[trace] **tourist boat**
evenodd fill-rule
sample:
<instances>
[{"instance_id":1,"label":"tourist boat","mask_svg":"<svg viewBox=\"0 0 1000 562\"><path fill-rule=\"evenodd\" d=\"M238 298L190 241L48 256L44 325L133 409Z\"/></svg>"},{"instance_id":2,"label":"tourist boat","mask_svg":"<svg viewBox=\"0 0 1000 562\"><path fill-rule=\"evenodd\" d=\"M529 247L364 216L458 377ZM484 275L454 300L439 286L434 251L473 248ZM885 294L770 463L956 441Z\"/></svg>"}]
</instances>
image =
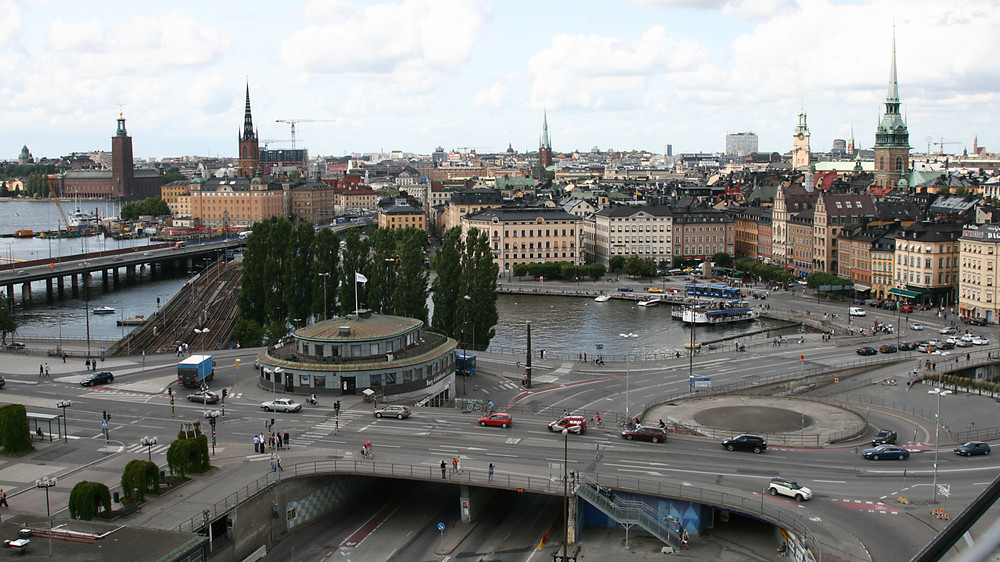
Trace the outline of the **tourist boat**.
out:
<instances>
[{"instance_id":1,"label":"tourist boat","mask_svg":"<svg viewBox=\"0 0 1000 562\"><path fill-rule=\"evenodd\" d=\"M697 325L708 325L725 324L757 320L759 312L752 307L741 301L706 304L674 308L671 313L672 318L680 320L685 323L693 323Z\"/></svg>"},{"instance_id":2,"label":"tourist boat","mask_svg":"<svg viewBox=\"0 0 1000 562\"><path fill-rule=\"evenodd\" d=\"M134 317L130 317L117 320L117 326L136 326L140 325L144 323L146 319L144 315L137 315Z\"/></svg>"},{"instance_id":3,"label":"tourist boat","mask_svg":"<svg viewBox=\"0 0 1000 562\"><path fill-rule=\"evenodd\" d=\"M69 216L70 229L96 229L100 227L100 218L97 214L84 212L77 208L76 211Z\"/></svg>"},{"instance_id":4,"label":"tourist boat","mask_svg":"<svg viewBox=\"0 0 1000 562\"><path fill-rule=\"evenodd\" d=\"M113 308L105 305L94 309L92 311L93 314L98 315L114 314L116 310Z\"/></svg>"},{"instance_id":5,"label":"tourist boat","mask_svg":"<svg viewBox=\"0 0 1000 562\"><path fill-rule=\"evenodd\" d=\"M611 299L610 295L604 294L597 296L594 300L597 302L606 302L610 300Z\"/></svg>"},{"instance_id":6,"label":"tourist boat","mask_svg":"<svg viewBox=\"0 0 1000 562\"><path fill-rule=\"evenodd\" d=\"M648 300L640 300L638 303L639 306L645 307L649 307L658 305L660 301L659 299L650 299Z\"/></svg>"}]
</instances>

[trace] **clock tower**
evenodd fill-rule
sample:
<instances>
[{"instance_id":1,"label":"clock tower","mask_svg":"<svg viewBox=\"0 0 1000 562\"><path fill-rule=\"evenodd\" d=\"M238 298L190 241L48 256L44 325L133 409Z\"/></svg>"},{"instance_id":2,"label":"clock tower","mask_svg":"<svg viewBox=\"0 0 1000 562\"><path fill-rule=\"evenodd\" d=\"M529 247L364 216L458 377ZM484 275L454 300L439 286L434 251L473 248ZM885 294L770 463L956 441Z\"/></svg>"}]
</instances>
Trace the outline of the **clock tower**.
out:
<instances>
[{"instance_id":1,"label":"clock tower","mask_svg":"<svg viewBox=\"0 0 1000 562\"><path fill-rule=\"evenodd\" d=\"M802 108L798 116L798 123L793 134L792 160L791 161L793 169L800 170L808 169L810 161L810 134L806 120L806 112Z\"/></svg>"}]
</instances>

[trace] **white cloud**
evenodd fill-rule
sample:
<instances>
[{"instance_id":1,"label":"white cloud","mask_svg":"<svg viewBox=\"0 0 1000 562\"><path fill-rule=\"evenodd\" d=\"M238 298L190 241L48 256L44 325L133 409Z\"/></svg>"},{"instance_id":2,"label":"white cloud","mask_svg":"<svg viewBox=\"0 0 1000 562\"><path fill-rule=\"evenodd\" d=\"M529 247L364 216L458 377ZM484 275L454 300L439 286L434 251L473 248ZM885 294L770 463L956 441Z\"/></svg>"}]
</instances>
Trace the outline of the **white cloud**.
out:
<instances>
[{"instance_id":1,"label":"white cloud","mask_svg":"<svg viewBox=\"0 0 1000 562\"><path fill-rule=\"evenodd\" d=\"M12 0L0 0L0 14L4 14L0 21L0 48L14 42L14 38L20 34L22 25L21 16L21 12L17 4Z\"/></svg>"},{"instance_id":2,"label":"white cloud","mask_svg":"<svg viewBox=\"0 0 1000 562\"><path fill-rule=\"evenodd\" d=\"M690 9L702 11L719 11L726 16L730 16L743 20L754 20L768 18L797 8L797 0L635 0L637 4L662 7L668 9Z\"/></svg>"},{"instance_id":3,"label":"white cloud","mask_svg":"<svg viewBox=\"0 0 1000 562\"><path fill-rule=\"evenodd\" d=\"M66 22L58 18L51 23L45 42L47 48L55 51L99 53L105 51L104 25L98 21L80 22Z\"/></svg>"},{"instance_id":4,"label":"white cloud","mask_svg":"<svg viewBox=\"0 0 1000 562\"><path fill-rule=\"evenodd\" d=\"M473 98L473 104L477 107L501 107L506 100L506 95L509 91L509 87L502 83L498 82L494 82L489 86L479 91Z\"/></svg>"}]
</instances>

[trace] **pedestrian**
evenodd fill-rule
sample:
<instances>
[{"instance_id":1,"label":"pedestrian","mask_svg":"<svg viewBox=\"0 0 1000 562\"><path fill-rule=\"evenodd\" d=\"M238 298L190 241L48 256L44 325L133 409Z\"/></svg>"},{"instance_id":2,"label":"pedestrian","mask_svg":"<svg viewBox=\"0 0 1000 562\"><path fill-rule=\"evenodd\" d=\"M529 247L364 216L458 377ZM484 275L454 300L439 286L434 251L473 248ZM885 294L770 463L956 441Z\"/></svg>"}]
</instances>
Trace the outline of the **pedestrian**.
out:
<instances>
[{"instance_id":1,"label":"pedestrian","mask_svg":"<svg viewBox=\"0 0 1000 562\"><path fill-rule=\"evenodd\" d=\"M49 377L50 373L49 366L47 362L44 365L44 371L45 377Z\"/></svg>"},{"instance_id":2,"label":"pedestrian","mask_svg":"<svg viewBox=\"0 0 1000 562\"><path fill-rule=\"evenodd\" d=\"M64 351L61 351L62 361L65 365L66 361L66 355Z\"/></svg>"},{"instance_id":3,"label":"pedestrian","mask_svg":"<svg viewBox=\"0 0 1000 562\"><path fill-rule=\"evenodd\" d=\"M447 467L445 460L442 460L440 464L441 473L442 475L442 479L446 479L446 465Z\"/></svg>"},{"instance_id":4,"label":"pedestrian","mask_svg":"<svg viewBox=\"0 0 1000 562\"><path fill-rule=\"evenodd\" d=\"M277 470L280 472L282 469L280 462L280 457L276 457L276 460Z\"/></svg>"},{"instance_id":5,"label":"pedestrian","mask_svg":"<svg viewBox=\"0 0 1000 562\"><path fill-rule=\"evenodd\" d=\"M488 467L488 480L492 482L494 475L494 464L491 462Z\"/></svg>"},{"instance_id":6,"label":"pedestrian","mask_svg":"<svg viewBox=\"0 0 1000 562\"><path fill-rule=\"evenodd\" d=\"M586 362L587 360L587 354L588 353L584 352L583 357L583 361Z\"/></svg>"},{"instance_id":7,"label":"pedestrian","mask_svg":"<svg viewBox=\"0 0 1000 562\"><path fill-rule=\"evenodd\" d=\"M461 474L462 469L461 468L461 461L460 456L456 456L456 469L458 474Z\"/></svg>"},{"instance_id":8,"label":"pedestrian","mask_svg":"<svg viewBox=\"0 0 1000 562\"><path fill-rule=\"evenodd\" d=\"M6 492L2 489L0 489L0 508L5 507L9 507L7 500L7 496Z\"/></svg>"},{"instance_id":9,"label":"pedestrian","mask_svg":"<svg viewBox=\"0 0 1000 562\"><path fill-rule=\"evenodd\" d=\"M290 442L290 438L289 434L286 430L283 435L284 447L288 448Z\"/></svg>"},{"instance_id":10,"label":"pedestrian","mask_svg":"<svg viewBox=\"0 0 1000 562\"><path fill-rule=\"evenodd\" d=\"M39 366L39 378L43 378L42 377L44 373L44 367L41 363Z\"/></svg>"},{"instance_id":11,"label":"pedestrian","mask_svg":"<svg viewBox=\"0 0 1000 562\"><path fill-rule=\"evenodd\" d=\"M458 461L457 456L452 458L452 474L453 476L457 474L458 466Z\"/></svg>"},{"instance_id":12,"label":"pedestrian","mask_svg":"<svg viewBox=\"0 0 1000 562\"><path fill-rule=\"evenodd\" d=\"M260 451L260 445L259 436L254 434L253 441L255 453L259 453Z\"/></svg>"},{"instance_id":13,"label":"pedestrian","mask_svg":"<svg viewBox=\"0 0 1000 562\"><path fill-rule=\"evenodd\" d=\"M689 549L689 537L688 533L686 529L683 529L681 536L681 541L680 546L684 549Z\"/></svg>"}]
</instances>

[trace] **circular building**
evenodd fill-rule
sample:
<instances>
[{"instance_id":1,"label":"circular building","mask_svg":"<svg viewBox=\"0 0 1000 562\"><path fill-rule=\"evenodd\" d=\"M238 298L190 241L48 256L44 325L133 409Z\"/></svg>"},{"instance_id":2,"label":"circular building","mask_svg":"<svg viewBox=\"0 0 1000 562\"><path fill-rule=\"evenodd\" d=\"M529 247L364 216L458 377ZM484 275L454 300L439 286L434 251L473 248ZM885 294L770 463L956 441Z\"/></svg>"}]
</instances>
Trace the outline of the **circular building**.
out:
<instances>
[{"instance_id":1,"label":"circular building","mask_svg":"<svg viewBox=\"0 0 1000 562\"><path fill-rule=\"evenodd\" d=\"M455 376L455 352L458 342L443 335L425 330L423 322L417 319L377 314L363 310L354 315L335 318L298 329L290 336L259 354L259 386L288 393L336 396L362 394L366 388L373 390L380 400L450 400Z\"/></svg>"}]
</instances>

